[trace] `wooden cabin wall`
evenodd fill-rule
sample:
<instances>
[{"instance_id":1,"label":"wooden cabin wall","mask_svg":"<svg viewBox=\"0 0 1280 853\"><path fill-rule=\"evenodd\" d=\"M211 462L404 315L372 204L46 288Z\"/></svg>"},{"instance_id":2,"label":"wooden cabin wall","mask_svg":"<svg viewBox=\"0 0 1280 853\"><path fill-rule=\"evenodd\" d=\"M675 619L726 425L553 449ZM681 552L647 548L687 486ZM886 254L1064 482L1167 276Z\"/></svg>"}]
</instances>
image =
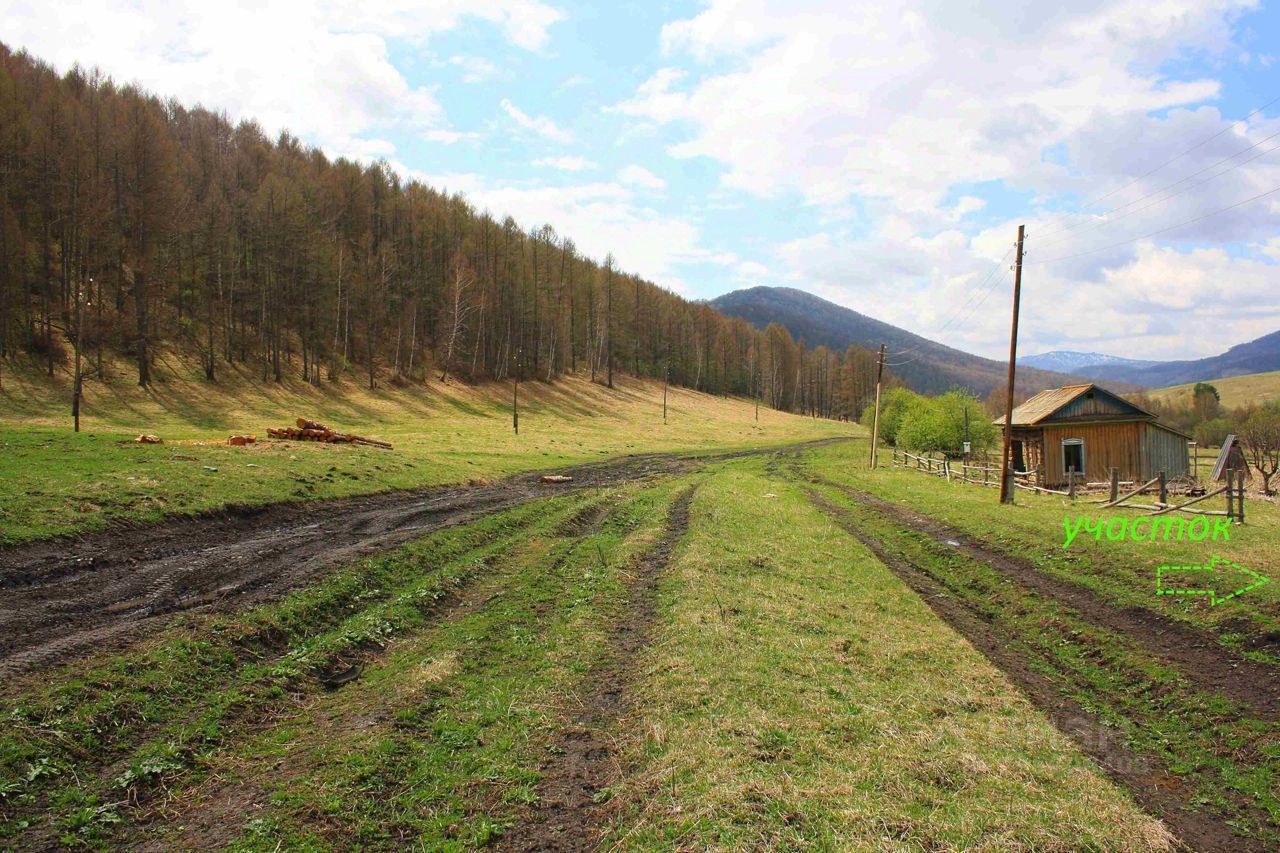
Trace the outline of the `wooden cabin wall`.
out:
<instances>
[{"instance_id":1,"label":"wooden cabin wall","mask_svg":"<svg viewBox=\"0 0 1280 853\"><path fill-rule=\"evenodd\" d=\"M1175 477L1188 473L1188 450L1185 437L1154 425L1148 425L1142 435L1142 468L1141 479L1148 480L1155 477L1163 470L1167 477Z\"/></svg>"},{"instance_id":2,"label":"wooden cabin wall","mask_svg":"<svg viewBox=\"0 0 1280 853\"><path fill-rule=\"evenodd\" d=\"M1052 488L1066 483L1066 473L1063 469L1061 443L1064 439L1083 439L1086 480L1095 482L1108 480L1112 466L1119 468L1121 480L1135 480L1142 476L1141 433L1148 424L1137 422L1053 426L1044 425L1044 446L1045 484Z\"/></svg>"}]
</instances>

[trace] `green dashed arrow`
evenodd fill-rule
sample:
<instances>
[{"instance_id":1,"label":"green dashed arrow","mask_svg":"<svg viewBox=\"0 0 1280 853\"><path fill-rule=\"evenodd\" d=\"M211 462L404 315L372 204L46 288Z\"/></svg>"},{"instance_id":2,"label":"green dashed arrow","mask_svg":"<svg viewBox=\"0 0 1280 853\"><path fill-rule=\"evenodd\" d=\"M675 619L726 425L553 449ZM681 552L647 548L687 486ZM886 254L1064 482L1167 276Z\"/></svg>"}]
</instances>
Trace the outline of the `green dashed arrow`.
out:
<instances>
[{"instance_id":1,"label":"green dashed arrow","mask_svg":"<svg viewBox=\"0 0 1280 853\"><path fill-rule=\"evenodd\" d=\"M1270 578L1229 560L1214 556L1208 565L1198 566L1159 566L1156 570L1156 595L1187 596L1203 596L1209 598L1211 606L1216 606L1270 582ZM1240 573L1246 579L1243 585L1226 594L1220 594L1218 588L1228 588L1238 582L1228 577L1231 572Z\"/></svg>"}]
</instances>

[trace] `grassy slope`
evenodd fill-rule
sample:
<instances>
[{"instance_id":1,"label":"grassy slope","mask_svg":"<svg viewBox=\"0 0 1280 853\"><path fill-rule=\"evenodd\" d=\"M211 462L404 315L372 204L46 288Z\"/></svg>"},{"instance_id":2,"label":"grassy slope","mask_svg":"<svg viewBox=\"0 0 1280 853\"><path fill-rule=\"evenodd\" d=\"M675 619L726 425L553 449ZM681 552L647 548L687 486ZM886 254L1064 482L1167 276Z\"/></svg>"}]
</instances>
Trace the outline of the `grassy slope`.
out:
<instances>
[{"instance_id":1,"label":"grassy slope","mask_svg":"<svg viewBox=\"0 0 1280 853\"><path fill-rule=\"evenodd\" d=\"M606 650L606 627L621 613L632 561L656 540L679 484L668 483L557 497L439 533L234 618L189 614L160 635L111 658L74 664L7 684L8 725L0 738L0 842L99 846L139 840L260 850L343 847L461 849L483 845L528 812L546 750L577 704L585 675ZM663 586L657 635L635 671L637 716L618 720L630 774L608 792L611 837L627 846L923 847L1054 848L1064 843L1108 849L1160 849L1168 839L1163 829L1106 780L993 669L867 553L807 505L799 488L772 475L763 460L740 460L702 473L691 529ZM360 679L334 692L315 680L328 661L355 659L366 664Z\"/></svg>"},{"instance_id":2,"label":"grassy slope","mask_svg":"<svg viewBox=\"0 0 1280 853\"><path fill-rule=\"evenodd\" d=\"M1219 392L1222 405L1228 408L1232 408L1252 403L1262 403L1280 400L1280 371L1265 372L1212 380L1210 382ZM1156 399L1190 404L1195 383L1150 390L1149 395Z\"/></svg>"},{"instance_id":3,"label":"grassy slope","mask_svg":"<svg viewBox=\"0 0 1280 853\"><path fill-rule=\"evenodd\" d=\"M80 435L70 432L68 379L60 374L51 380L33 369L6 372L0 410L0 544L102 526L117 518L154 520L166 514L191 512L228 504L319 498L463 481L631 453L754 446L848 433L848 426L761 409L757 423L752 403L677 389L670 390L668 425L661 419L662 385L621 379L613 391L578 378L521 385L521 434L511 432L510 384L469 387L458 383L384 387L371 392L354 380L316 388L294 380L282 386L224 370L215 385L204 382L196 365L171 356L159 372L164 379L143 392L123 372L111 383L88 382ZM266 427L291 425L296 416L319 419L338 429L392 441L393 453L367 447L288 442L232 449L224 441L231 432L252 432L265 439ZM137 445L131 441L140 431L161 435L164 446Z\"/></svg>"}]
</instances>

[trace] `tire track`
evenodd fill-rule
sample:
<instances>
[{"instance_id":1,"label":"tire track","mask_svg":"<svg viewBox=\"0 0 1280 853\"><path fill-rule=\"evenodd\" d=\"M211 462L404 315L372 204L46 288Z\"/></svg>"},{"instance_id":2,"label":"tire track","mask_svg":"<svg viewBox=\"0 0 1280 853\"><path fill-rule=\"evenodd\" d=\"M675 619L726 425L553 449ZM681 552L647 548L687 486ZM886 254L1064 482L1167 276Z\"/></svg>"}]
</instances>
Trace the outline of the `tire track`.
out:
<instances>
[{"instance_id":1,"label":"tire track","mask_svg":"<svg viewBox=\"0 0 1280 853\"><path fill-rule=\"evenodd\" d=\"M529 819L513 828L497 845L501 851L583 851L597 848L602 804L595 798L619 774L611 730L630 704L626 693L634 677L635 660L649 642L658 611L657 586L670 563L673 552L688 530L690 505L697 487L693 484L679 493L673 502L662 537L634 566L635 580L629 585L627 607L621 619L611 627L609 654L583 678L587 688L579 708L557 738L544 765L538 789L539 803Z\"/></svg>"},{"instance_id":2,"label":"tire track","mask_svg":"<svg viewBox=\"0 0 1280 853\"><path fill-rule=\"evenodd\" d=\"M1189 682L1208 692L1216 693L1252 710L1258 719L1269 721L1280 720L1280 669L1241 656L1220 643L1213 634L1143 607L1116 607L1085 586L1047 575L1027 559L1000 553L955 528L869 494L822 477L808 477L811 481L836 489L871 510L950 549L989 566L1009 582L1044 599L1061 604L1092 625L1127 637L1142 645L1149 652L1174 666Z\"/></svg>"},{"instance_id":3,"label":"tire track","mask_svg":"<svg viewBox=\"0 0 1280 853\"><path fill-rule=\"evenodd\" d=\"M1129 749L1120 733L1109 727L1103 719L1063 693L1048 677L1035 670L1017 649L1021 638L974 611L962 597L945 587L928 570L893 552L878 538L862 529L848 509L833 504L811 488L807 490L807 498L839 527L863 545L926 603L931 610L994 664L1067 736L1114 780L1128 790L1145 810L1159 817L1188 849L1210 853L1261 853L1272 850L1266 842L1237 836L1228 824L1229 816L1186 809L1188 792L1177 780L1176 775L1160 764ZM1266 814L1254 806L1249 810L1255 821L1267 822Z\"/></svg>"},{"instance_id":4,"label":"tire track","mask_svg":"<svg viewBox=\"0 0 1280 853\"><path fill-rule=\"evenodd\" d=\"M432 531L467 522L556 493L614 486L640 479L684 474L713 461L777 452L778 447L697 455L651 454L626 457L562 469L574 482L555 486L540 483L541 472L527 473L488 483L393 492L333 500L228 508L200 516L176 518L151 526L117 528L72 539L45 541L0 551L0 679L71 656L88 646L97 649L162 625L176 613L192 609L239 609L277 596L303 584L326 569L390 549ZM821 446L843 438L791 445L795 448Z\"/></svg>"}]
</instances>

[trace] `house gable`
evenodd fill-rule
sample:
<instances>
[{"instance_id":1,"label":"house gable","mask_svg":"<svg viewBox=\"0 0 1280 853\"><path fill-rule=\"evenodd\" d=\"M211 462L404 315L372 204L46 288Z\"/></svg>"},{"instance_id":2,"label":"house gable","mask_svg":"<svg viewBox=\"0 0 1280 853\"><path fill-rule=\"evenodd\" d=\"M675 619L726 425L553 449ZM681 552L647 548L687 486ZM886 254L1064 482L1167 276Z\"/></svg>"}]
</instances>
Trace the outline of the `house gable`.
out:
<instances>
[{"instance_id":1,"label":"house gable","mask_svg":"<svg viewBox=\"0 0 1280 853\"><path fill-rule=\"evenodd\" d=\"M1090 421L1154 421L1154 415L1111 392L1089 383L1042 391L1014 409L1012 421L1015 427L1041 426L1053 423L1076 423ZM1001 417L995 420L996 425L1003 426L1005 418Z\"/></svg>"}]
</instances>

